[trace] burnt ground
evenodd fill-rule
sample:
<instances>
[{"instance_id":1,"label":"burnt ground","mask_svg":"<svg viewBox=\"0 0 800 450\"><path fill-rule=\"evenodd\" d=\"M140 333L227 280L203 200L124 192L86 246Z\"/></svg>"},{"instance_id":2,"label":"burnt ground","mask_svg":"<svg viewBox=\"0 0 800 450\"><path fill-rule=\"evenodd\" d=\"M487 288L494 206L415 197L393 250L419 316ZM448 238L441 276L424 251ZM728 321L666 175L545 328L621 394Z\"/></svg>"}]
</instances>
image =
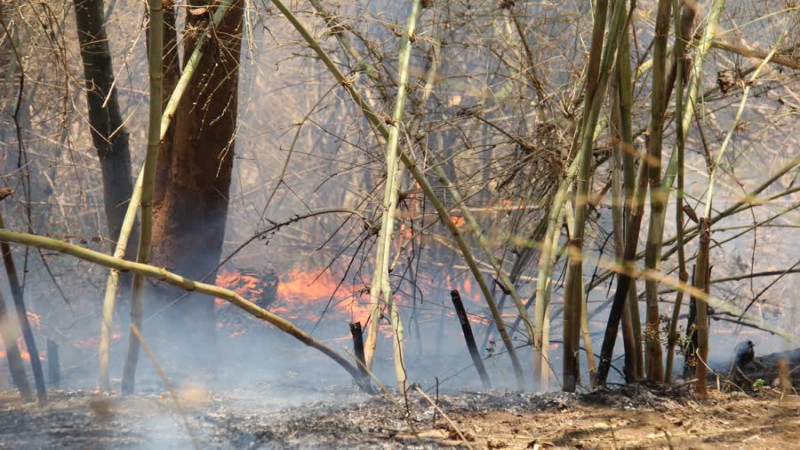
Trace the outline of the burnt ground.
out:
<instances>
[{"instance_id":1,"label":"burnt ground","mask_svg":"<svg viewBox=\"0 0 800 450\"><path fill-rule=\"evenodd\" d=\"M185 414L178 413L169 394L152 392L131 397L105 396L89 391L53 391L50 405L44 408L18 402L12 392L4 393L0 407L0 446L7 449L56 448L94 449L129 448L155 449L191 448L187 425L201 448L398 448L465 447L457 432L422 396L415 392L397 406L382 396L368 397L349 387L334 387L309 394L283 385L265 385L247 389L212 393L201 387L187 387L178 393ZM689 386L673 389L638 387L614 387L585 394L520 394L496 392L477 393L467 392L438 396L441 406L473 448L543 448L554 447L581 448L800 448L800 396L782 396L769 386L756 393L711 393L708 399L699 400L690 395Z\"/></svg>"}]
</instances>

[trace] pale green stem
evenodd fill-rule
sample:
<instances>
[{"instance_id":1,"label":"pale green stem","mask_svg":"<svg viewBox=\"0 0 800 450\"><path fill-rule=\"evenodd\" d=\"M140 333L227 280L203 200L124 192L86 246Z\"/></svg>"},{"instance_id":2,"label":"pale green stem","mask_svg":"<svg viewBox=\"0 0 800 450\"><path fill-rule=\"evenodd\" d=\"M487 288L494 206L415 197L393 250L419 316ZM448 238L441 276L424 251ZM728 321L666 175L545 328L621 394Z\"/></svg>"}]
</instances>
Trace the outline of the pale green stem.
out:
<instances>
[{"instance_id":1,"label":"pale green stem","mask_svg":"<svg viewBox=\"0 0 800 450\"><path fill-rule=\"evenodd\" d=\"M578 373L578 362L577 357L581 307L583 267L582 256L587 207L592 171L592 152L594 140L594 132L599 116L620 38L624 29L627 15L625 1L616 1L614 5L609 30L603 50L600 76L596 87L587 85L587 93L594 91L590 107L586 113L586 120L582 131L581 156L581 165L578 172L575 211L574 233L571 237L565 297L564 324L564 376L563 390L570 392L575 390Z\"/></svg>"},{"instance_id":2,"label":"pale green stem","mask_svg":"<svg viewBox=\"0 0 800 450\"><path fill-rule=\"evenodd\" d=\"M109 271L103 304L99 352L99 386L102 391L108 391L110 387L109 367L111 332L113 325L113 316L119 285L120 274L118 270L113 269ZM138 175L126 214L122 224L119 237L113 255L117 258L123 258L127 249L127 245L135 223L136 213L141 197L141 190L144 171L142 170Z\"/></svg>"},{"instance_id":3,"label":"pale green stem","mask_svg":"<svg viewBox=\"0 0 800 450\"><path fill-rule=\"evenodd\" d=\"M401 39L398 62L398 83L396 100L388 135L385 154L387 171L383 204L382 226L379 232L374 276L371 285L371 319L365 352L366 365L370 369L377 341L377 335L380 312L380 293L390 311L390 317L394 333L394 352L396 373L399 392L405 392L407 376L403 359L403 329L401 319L394 302L389 277L389 267L395 211L397 207L400 179L402 172L399 168L399 156L398 145L400 132L399 127L403 120L409 75L408 71L412 48L411 43L415 32L417 20L421 7L420 0L414 0L408 19L405 31Z\"/></svg>"},{"instance_id":4,"label":"pale green stem","mask_svg":"<svg viewBox=\"0 0 800 450\"><path fill-rule=\"evenodd\" d=\"M667 41L669 36L671 0L659 0L656 13L651 101L651 115L648 144L648 182L650 189L650 217L645 257L645 266L652 270L660 270L660 243L663 232L663 217L666 203L661 188L662 152L666 98ZM658 338L660 327L660 319L657 290L657 283L648 279L645 283L646 295L646 326L651 333L647 334L645 365L648 379L657 383L663 381L663 368L661 343Z\"/></svg>"},{"instance_id":5,"label":"pale green stem","mask_svg":"<svg viewBox=\"0 0 800 450\"><path fill-rule=\"evenodd\" d=\"M161 0L149 0L149 66L150 84L148 142L143 172L141 200L141 221L137 263L149 264L152 240L152 201L154 189L155 171L161 135L163 63L162 59L163 43L163 9ZM122 392L128 394L133 393L136 368L139 350L139 343L131 331L129 335L129 346L123 371ZM131 324L141 331L142 328L142 301L145 285L145 277L135 274L133 278L131 301Z\"/></svg>"},{"instance_id":6,"label":"pale green stem","mask_svg":"<svg viewBox=\"0 0 800 450\"><path fill-rule=\"evenodd\" d=\"M686 270L686 263L683 232L684 168L684 145L685 139L682 121L677 121L676 125L677 143L675 151L677 152L677 177L678 183L676 197L676 207L675 212L678 243L679 278L683 283L689 279ZM671 383L677 337L677 324L679 319L681 306L683 299L683 292L678 292L676 298L670 323L667 339L667 353L664 380L667 384ZM683 107L683 99L685 44L681 38L677 38L675 46L676 56L676 117L682 117ZM673 21L675 29L675 36L682 37L681 13L679 0L673 0Z\"/></svg>"}]
</instances>

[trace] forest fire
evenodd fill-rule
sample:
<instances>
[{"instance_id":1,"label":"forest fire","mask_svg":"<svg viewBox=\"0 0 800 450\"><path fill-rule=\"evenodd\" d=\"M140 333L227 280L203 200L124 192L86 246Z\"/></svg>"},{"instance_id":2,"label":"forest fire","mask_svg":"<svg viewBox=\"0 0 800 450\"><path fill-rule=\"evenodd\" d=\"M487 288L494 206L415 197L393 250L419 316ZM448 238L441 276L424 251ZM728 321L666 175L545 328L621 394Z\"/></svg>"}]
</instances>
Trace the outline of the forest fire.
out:
<instances>
[{"instance_id":1,"label":"forest fire","mask_svg":"<svg viewBox=\"0 0 800 450\"><path fill-rule=\"evenodd\" d=\"M22 336L17 338L17 346L19 350L21 358L25 361L30 361L31 359L30 353L27 350L24 340ZM40 360L47 360L47 351L39 351ZM0 352L0 359L5 359L7 356L7 352L4 350Z\"/></svg>"},{"instance_id":2,"label":"forest fire","mask_svg":"<svg viewBox=\"0 0 800 450\"><path fill-rule=\"evenodd\" d=\"M369 315L368 299L361 296L369 291L363 287L360 288L344 280L338 280L328 271L319 270L305 271L299 271L295 270L288 273L281 281L278 287L278 297L284 305L275 310L285 312L289 318L300 318L314 321L325 315L332 313L334 317L365 323Z\"/></svg>"},{"instance_id":3,"label":"forest fire","mask_svg":"<svg viewBox=\"0 0 800 450\"><path fill-rule=\"evenodd\" d=\"M19 349L20 354L23 360L30 361L31 357L29 353L25 344L23 336L19 336L17 339L17 345ZM41 325L41 315L31 312L27 312L28 321L32 327L38 329ZM47 351L40 351L40 360L47 360ZM4 349L0 353L0 359L4 359L7 357L7 353Z\"/></svg>"},{"instance_id":4,"label":"forest fire","mask_svg":"<svg viewBox=\"0 0 800 450\"><path fill-rule=\"evenodd\" d=\"M305 320L313 323L324 317L366 323L369 316L368 298L361 298L367 290L338 279L325 270L291 271L279 279L274 272L267 270L241 269L237 270L221 270L216 278L218 285L232 290L243 297L272 312L290 320ZM222 299L215 299L219 320L217 324L218 329L227 329L229 337L238 337L246 334L248 328L257 322L250 320Z\"/></svg>"},{"instance_id":5,"label":"forest fire","mask_svg":"<svg viewBox=\"0 0 800 450\"><path fill-rule=\"evenodd\" d=\"M272 270L257 270L249 268L241 268L236 270L220 270L216 281L219 286L229 289L262 307L289 320L315 323L322 319L344 322L359 322L365 327L369 320L369 286L359 286L332 274L327 269L292 270L279 278ZM437 283L435 279L417 280L416 288L423 292L424 296L437 304L445 300L444 315L449 318L455 318L456 314L450 305L446 295L451 289L459 289L463 298L471 304L468 317L471 322L486 326L491 320L480 315L479 310L483 305L482 294L469 277L460 278L446 275L443 283ZM217 328L232 338L243 336L252 326L262 326L260 322L252 320L221 299L216 298L218 320ZM402 295L396 295L400 309L410 307L411 302ZM442 300L434 297L442 289L444 294ZM384 334L391 334L391 329L387 326ZM509 314L507 318L511 321L515 316Z\"/></svg>"}]
</instances>

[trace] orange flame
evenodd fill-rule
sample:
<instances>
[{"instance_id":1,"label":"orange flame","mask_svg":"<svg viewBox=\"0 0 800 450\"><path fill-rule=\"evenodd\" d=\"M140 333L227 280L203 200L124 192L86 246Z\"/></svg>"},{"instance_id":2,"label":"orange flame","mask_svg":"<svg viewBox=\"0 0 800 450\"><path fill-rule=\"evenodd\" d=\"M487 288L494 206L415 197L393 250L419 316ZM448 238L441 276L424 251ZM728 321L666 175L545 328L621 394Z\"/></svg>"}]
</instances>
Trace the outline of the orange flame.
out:
<instances>
[{"instance_id":1,"label":"orange flame","mask_svg":"<svg viewBox=\"0 0 800 450\"><path fill-rule=\"evenodd\" d=\"M234 291L237 294L248 300L253 300L264 294L264 289L259 279L253 275L243 274L238 271L229 271L221 268L217 276L216 284ZM217 306L227 304L226 300L216 298L215 302Z\"/></svg>"},{"instance_id":2,"label":"orange flame","mask_svg":"<svg viewBox=\"0 0 800 450\"><path fill-rule=\"evenodd\" d=\"M21 358L26 361L30 361L31 359L30 353L28 352L26 347L22 336L17 338L17 346L20 352ZM39 351L39 359L45 361L47 360L47 351ZM7 355L6 351L0 351L0 359L6 359Z\"/></svg>"},{"instance_id":3,"label":"orange flame","mask_svg":"<svg viewBox=\"0 0 800 450\"><path fill-rule=\"evenodd\" d=\"M369 315L369 309L368 300L361 302L359 293L364 289L359 289L347 282L341 282L327 270L322 272L318 270L306 272L293 270L283 277L278 287L278 296L288 318L292 319L301 318L311 320L318 320L318 314L322 314L329 301L331 305L325 315L333 313L331 317L346 318L352 321L358 321L365 323Z\"/></svg>"},{"instance_id":4,"label":"orange flame","mask_svg":"<svg viewBox=\"0 0 800 450\"><path fill-rule=\"evenodd\" d=\"M315 322L324 314L325 318L334 321L357 321L364 325L368 324L370 312L368 287L356 285L333 273L329 269L291 270L280 277L276 292L276 300L264 307L273 313L292 321L302 321ZM452 275L435 277L429 280L417 280L417 288L426 293L440 292L443 287L447 289L458 289L467 309L469 320L475 324L486 325L491 321L481 315L484 302L483 295L470 275L466 274ZM217 279L219 285L234 290L245 299L257 300L263 291L263 284L255 277L242 272L221 270ZM218 329L233 338L246 334L249 327L248 323L257 324L257 321L241 322L221 319L217 325ZM445 315L455 317L455 313L449 302L449 292L445 291L445 299L435 299L445 301ZM396 300L400 308L410 307L404 298L397 296ZM391 335L391 328L383 321L381 325L382 334ZM227 306L227 302L218 299L217 303L221 308ZM508 313L505 317L510 320L517 316Z\"/></svg>"},{"instance_id":5,"label":"orange flame","mask_svg":"<svg viewBox=\"0 0 800 450\"><path fill-rule=\"evenodd\" d=\"M278 284L275 302L265 306L268 310L289 320L299 320L317 321L324 312L326 317L333 319L345 319L365 323L369 315L368 299L361 300L361 294L364 290L342 281L327 270L317 269L309 271L293 270L282 276ZM216 284L233 290L243 297L256 302L264 292L263 285L257 277L237 271L220 270ZM234 338L246 334L248 326L244 323L228 323L223 320L217 324L217 328L227 330L229 337ZM219 309L227 306L227 302L221 299L214 299Z\"/></svg>"}]
</instances>

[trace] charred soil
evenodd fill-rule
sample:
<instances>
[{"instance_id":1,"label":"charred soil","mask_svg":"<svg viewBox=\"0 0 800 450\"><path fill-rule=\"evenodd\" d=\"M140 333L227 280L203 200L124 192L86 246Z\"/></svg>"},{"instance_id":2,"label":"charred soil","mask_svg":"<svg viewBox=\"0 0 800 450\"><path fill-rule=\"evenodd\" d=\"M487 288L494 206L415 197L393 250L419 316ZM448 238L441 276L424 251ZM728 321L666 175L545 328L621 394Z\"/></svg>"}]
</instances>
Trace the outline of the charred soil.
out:
<instances>
[{"instance_id":1,"label":"charred soil","mask_svg":"<svg viewBox=\"0 0 800 450\"><path fill-rule=\"evenodd\" d=\"M713 391L706 400L692 397L688 385L677 389L658 389L641 386L609 388L582 394L525 394L494 392L465 392L438 396L438 403L455 427L416 392L393 403L381 396L368 397L350 388L333 387L312 393L291 390L290 386L266 385L251 389L213 392L198 386L184 387L178 394L184 414L178 412L170 395L155 393L128 397L104 396L88 391L54 391L50 405L44 408L17 402L9 392L0 409L0 442L3 448L76 448L87 449L134 448L192 448L187 426L201 448L394 448L467 447L458 434L462 434L471 448L798 448L797 437L800 432L800 398L767 387L756 393ZM281 392L280 399L269 392Z\"/></svg>"}]
</instances>

